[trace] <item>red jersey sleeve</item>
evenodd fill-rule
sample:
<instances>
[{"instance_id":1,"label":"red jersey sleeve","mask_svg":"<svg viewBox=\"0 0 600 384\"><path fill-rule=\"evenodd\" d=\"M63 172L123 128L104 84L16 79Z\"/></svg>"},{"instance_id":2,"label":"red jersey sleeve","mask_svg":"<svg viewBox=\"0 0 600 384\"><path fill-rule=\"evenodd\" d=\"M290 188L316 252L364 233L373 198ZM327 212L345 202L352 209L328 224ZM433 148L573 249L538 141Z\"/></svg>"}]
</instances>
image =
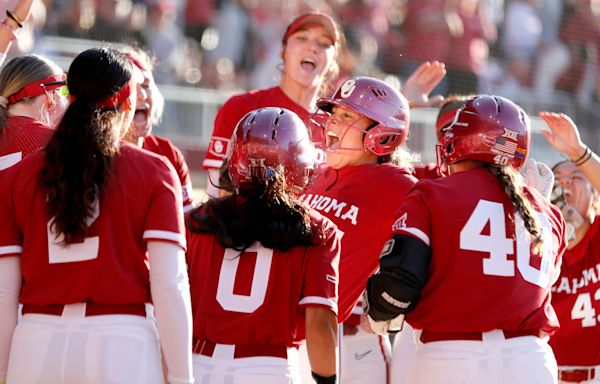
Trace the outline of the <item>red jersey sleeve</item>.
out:
<instances>
[{"instance_id":1,"label":"red jersey sleeve","mask_svg":"<svg viewBox=\"0 0 600 384\"><path fill-rule=\"evenodd\" d=\"M243 116L243 112L247 109L235 108L240 102L240 96L234 96L225 103L219 110L215 118L213 133L212 133L203 165L204 169L219 169L227 154L231 143L231 138L238 122Z\"/></svg>"},{"instance_id":2,"label":"red jersey sleeve","mask_svg":"<svg viewBox=\"0 0 600 384\"><path fill-rule=\"evenodd\" d=\"M338 309L338 271L340 252L340 236L334 224L326 218L321 218L326 241L321 246L308 247L303 286L303 296L299 303L302 306L323 306L329 308L337 315Z\"/></svg>"},{"instance_id":3,"label":"red jersey sleeve","mask_svg":"<svg viewBox=\"0 0 600 384\"><path fill-rule=\"evenodd\" d=\"M430 230L431 232L430 219L431 215L424 195L424 191L420 188L419 182L410 192L406 199L396 211L396 220L392 227L393 233L402 233L416 238L422 241L430 247Z\"/></svg>"},{"instance_id":4,"label":"red jersey sleeve","mask_svg":"<svg viewBox=\"0 0 600 384\"><path fill-rule=\"evenodd\" d=\"M185 229L183 219L181 186L176 173L172 166L166 160L162 160L156 168L149 171L157 172L159 181L155 186L149 211L147 215L143 236L144 240L149 241L155 240L162 241L173 242L185 249L186 247ZM173 212L179 212L175 216Z\"/></svg>"}]
</instances>

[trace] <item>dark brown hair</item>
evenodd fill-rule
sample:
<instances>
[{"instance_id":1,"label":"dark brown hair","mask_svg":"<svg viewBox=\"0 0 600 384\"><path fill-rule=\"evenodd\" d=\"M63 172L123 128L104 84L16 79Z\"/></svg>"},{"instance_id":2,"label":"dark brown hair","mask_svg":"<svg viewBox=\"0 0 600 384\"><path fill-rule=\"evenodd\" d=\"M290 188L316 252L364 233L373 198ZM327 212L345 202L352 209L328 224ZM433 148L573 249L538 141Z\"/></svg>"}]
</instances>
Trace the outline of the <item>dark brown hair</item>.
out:
<instances>
[{"instance_id":1,"label":"dark brown hair","mask_svg":"<svg viewBox=\"0 0 600 384\"><path fill-rule=\"evenodd\" d=\"M285 177L283 171L278 171L272 180L267 180L256 178L253 182L241 184L231 195L213 199L193 210L186 220L186 226L191 232L200 233L212 233L223 247L243 251L256 242L260 242L264 247L284 251L296 246L309 246L323 243L323 234L321 228L315 226L309 213L309 208L298 201L294 194L285 189Z\"/></svg>"},{"instance_id":2,"label":"dark brown hair","mask_svg":"<svg viewBox=\"0 0 600 384\"><path fill-rule=\"evenodd\" d=\"M45 149L46 165L40 175L41 184L46 188L48 199L48 213L53 217L51 228L57 237L62 234L64 238L63 245L72 243L84 237L88 229L86 219L93 214L95 201L101 198L114 156L118 153L120 130L117 128L120 104L113 109L100 109L96 104L119 91L131 79L131 64L124 55L110 48L93 48L83 52L76 57L70 67L68 75L68 81L70 92L75 98L69 107Z\"/></svg>"}]
</instances>

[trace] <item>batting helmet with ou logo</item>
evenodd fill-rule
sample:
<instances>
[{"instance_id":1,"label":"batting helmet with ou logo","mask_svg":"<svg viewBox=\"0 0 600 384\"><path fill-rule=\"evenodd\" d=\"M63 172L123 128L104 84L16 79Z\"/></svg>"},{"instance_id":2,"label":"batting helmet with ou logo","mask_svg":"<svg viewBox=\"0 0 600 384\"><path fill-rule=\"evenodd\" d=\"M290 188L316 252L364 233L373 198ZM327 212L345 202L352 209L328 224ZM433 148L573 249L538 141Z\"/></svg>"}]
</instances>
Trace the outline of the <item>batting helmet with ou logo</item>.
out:
<instances>
[{"instance_id":1,"label":"batting helmet with ou logo","mask_svg":"<svg viewBox=\"0 0 600 384\"><path fill-rule=\"evenodd\" d=\"M517 170L521 168L526 161L530 145L530 119L520 106L508 99L498 96L480 95L468 101L459 109L450 125L442 129L438 151L440 159L447 165L456 163L463 160L475 160L498 165L511 165Z\"/></svg>"},{"instance_id":2,"label":"batting helmet with ou logo","mask_svg":"<svg viewBox=\"0 0 600 384\"><path fill-rule=\"evenodd\" d=\"M402 94L384 81L368 77L354 77L344 82L332 98L322 98L318 100L317 105L323 111L331 113L334 106L338 106L349 109L372 120L377 124L366 130L362 148L378 156L390 154L405 141L409 131L410 111L408 102Z\"/></svg>"},{"instance_id":3,"label":"batting helmet with ou logo","mask_svg":"<svg viewBox=\"0 0 600 384\"><path fill-rule=\"evenodd\" d=\"M228 170L233 186L238 187L244 183L268 180L274 176L275 172L283 171L289 183L303 189L308 183L315 166L316 153L315 148L311 141L306 127L300 118L292 111L282 108L261 108L250 112L243 117L237 125L234 133L228 165Z\"/></svg>"}]
</instances>

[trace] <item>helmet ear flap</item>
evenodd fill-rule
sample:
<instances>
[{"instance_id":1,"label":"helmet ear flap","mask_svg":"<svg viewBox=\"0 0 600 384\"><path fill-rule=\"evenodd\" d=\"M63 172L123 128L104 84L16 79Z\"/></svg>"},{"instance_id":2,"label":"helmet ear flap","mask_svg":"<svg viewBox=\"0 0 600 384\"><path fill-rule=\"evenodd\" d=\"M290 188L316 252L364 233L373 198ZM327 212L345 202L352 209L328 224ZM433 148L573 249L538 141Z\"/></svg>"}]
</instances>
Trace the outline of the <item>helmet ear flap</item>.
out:
<instances>
[{"instance_id":1,"label":"helmet ear flap","mask_svg":"<svg viewBox=\"0 0 600 384\"><path fill-rule=\"evenodd\" d=\"M364 149L378 156L384 156L393 153L400 144L402 140L402 135L397 132L397 130L390 130L390 128L377 124L371 128L369 128L365 134L363 141L363 145Z\"/></svg>"}]
</instances>

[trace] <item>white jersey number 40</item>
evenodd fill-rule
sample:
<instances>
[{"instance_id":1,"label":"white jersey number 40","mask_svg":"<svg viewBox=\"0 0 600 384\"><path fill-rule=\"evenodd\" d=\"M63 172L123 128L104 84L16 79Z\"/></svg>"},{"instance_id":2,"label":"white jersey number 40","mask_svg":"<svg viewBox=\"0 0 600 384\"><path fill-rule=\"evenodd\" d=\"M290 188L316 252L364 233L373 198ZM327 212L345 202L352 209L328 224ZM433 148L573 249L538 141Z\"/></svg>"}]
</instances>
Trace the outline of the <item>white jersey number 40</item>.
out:
<instances>
[{"instance_id":1,"label":"white jersey number 40","mask_svg":"<svg viewBox=\"0 0 600 384\"><path fill-rule=\"evenodd\" d=\"M506 236L505 212L502 204L485 200L480 200L460 233L460 245L461 249L490 253L490 257L483 260L483 271L484 275L505 276L515 276L515 262L508 259L508 255L514 253L514 241ZM550 284L550 276L552 251L551 226L548 218L543 214L536 212L540 226L542 230L544 243L542 251L540 269L532 267L530 263L531 251L531 244L529 234L525 228L521 215L515 215L516 253L517 268L525 280L543 288ZM484 229L489 222L489 234L483 234Z\"/></svg>"}]
</instances>

